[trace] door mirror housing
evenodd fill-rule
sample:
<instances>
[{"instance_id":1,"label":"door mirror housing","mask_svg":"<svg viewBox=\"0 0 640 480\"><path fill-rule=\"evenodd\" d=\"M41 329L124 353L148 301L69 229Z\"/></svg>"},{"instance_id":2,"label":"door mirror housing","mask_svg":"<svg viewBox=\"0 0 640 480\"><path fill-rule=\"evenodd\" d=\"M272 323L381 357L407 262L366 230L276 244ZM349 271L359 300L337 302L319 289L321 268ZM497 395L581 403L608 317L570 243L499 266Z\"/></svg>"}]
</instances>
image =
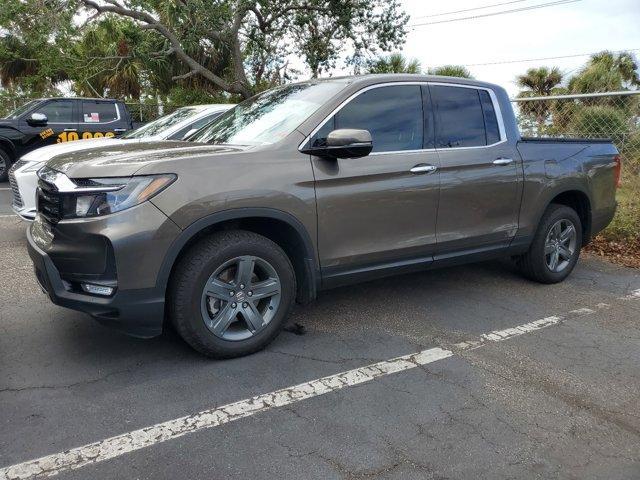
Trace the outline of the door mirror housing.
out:
<instances>
[{"instance_id":1,"label":"door mirror housing","mask_svg":"<svg viewBox=\"0 0 640 480\"><path fill-rule=\"evenodd\" d=\"M27 118L27 123L32 126L43 126L47 125L48 121L48 119L46 115L41 113L33 113Z\"/></svg>"},{"instance_id":2,"label":"door mirror housing","mask_svg":"<svg viewBox=\"0 0 640 480\"><path fill-rule=\"evenodd\" d=\"M302 152L313 155L328 158L357 158L367 156L372 151L373 145L370 132L366 130L352 129L338 129L330 132L327 136L326 141L321 145L316 145L303 149Z\"/></svg>"}]
</instances>

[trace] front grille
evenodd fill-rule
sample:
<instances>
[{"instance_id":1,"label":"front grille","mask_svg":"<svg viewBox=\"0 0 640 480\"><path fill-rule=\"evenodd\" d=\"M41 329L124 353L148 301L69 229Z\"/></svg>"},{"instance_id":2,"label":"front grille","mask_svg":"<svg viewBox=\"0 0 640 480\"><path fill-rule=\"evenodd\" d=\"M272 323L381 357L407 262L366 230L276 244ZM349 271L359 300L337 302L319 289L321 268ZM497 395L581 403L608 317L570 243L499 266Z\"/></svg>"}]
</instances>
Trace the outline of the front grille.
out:
<instances>
[{"instance_id":1,"label":"front grille","mask_svg":"<svg viewBox=\"0 0 640 480\"><path fill-rule=\"evenodd\" d=\"M14 172L14 168L12 167L9 172L9 181L12 192L12 202L15 207L20 208L24 206L23 202L15 177Z\"/></svg>"},{"instance_id":2,"label":"front grille","mask_svg":"<svg viewBox=\"0 0 640 480\"><path fill-rule=\"evenodd\" d=\"M53 185L40 179L38 183L37 198L37 209L41 216L51 223L56 224L62 219L62 206L63 196L58 192L56 187Z\"/></svg>"}]
</instances>

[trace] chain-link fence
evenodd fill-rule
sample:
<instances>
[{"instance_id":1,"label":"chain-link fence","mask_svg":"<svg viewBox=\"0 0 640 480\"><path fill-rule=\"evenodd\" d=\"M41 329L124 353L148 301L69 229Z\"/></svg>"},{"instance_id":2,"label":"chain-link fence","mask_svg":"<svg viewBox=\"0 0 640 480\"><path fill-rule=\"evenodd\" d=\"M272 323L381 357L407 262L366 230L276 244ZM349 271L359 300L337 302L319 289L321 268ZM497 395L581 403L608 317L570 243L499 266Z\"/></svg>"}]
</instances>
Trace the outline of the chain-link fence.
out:
<instances>
[{"instance_id":1,"label":"chain-link fence","mask_svg":"<svg viewBox=\"0 0 640 480\"><path fill-rule=\"evenodd\" d=\"M600 138L612 138L621 154L625 170L635 174L640 174L640 91L616 92L520 98L513 100L521 132L525 136L546 136Z\"/></svg>"},{"instance_id":2,"label":"chain-link fence","mask_svg":"<svg viewBox=\"0 0 640 480\"><path fill-rule=\"evenodd\" d=\"M146 123L154 120L162 116L173 112L177 109L185 105L146 103L141 103L125 102L134 123Z\"/></svg>"}]
</instances>

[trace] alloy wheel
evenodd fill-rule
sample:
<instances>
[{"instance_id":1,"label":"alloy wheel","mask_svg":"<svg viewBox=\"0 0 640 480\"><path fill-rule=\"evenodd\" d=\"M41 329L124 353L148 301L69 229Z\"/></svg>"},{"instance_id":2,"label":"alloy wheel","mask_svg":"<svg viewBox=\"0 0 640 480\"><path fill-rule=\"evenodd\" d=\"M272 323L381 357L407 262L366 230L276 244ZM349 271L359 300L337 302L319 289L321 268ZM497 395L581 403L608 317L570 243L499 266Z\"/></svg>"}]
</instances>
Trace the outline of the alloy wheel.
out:
<instances>
[{"instance_id":1,"label":"alloy wheel","mask_svg":"<svg viewBox=\"0 0 640 480\"><path fill-rule=\"evenodd\" d=\"M545 247L544 252L546 265L551 272L557 273L561 272L568 267L576 250L577 242L577 234L575 226L572 221L565 219L561 219L554 223L548 232L545 241Z\"/></svg>"},{"instance_id":2,"label":"alloy wheel","mask_svg":"<svg viewBox=\"0 0 640 480\"><path fill-rule=\"evenodd\" d=\"M206 283L202 293L201 310L204 323L213 334L225 340L236 341L248 339L263 330L275 316L280 302L281 292L281 282L274 268L265 260L259 257L248 255L231 259L215 270Z\"/></svg>"}]
</instances>

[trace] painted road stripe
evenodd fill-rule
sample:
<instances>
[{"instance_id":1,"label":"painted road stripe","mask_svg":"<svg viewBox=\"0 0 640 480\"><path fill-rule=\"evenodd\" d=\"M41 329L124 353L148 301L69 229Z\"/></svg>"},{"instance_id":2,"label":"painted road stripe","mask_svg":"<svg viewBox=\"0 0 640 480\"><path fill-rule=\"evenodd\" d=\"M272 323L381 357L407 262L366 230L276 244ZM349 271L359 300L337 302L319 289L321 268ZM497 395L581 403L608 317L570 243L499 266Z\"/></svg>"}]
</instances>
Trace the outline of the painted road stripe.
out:
<instances>
[{"instance_id":1,"label":"painted road stripe","mask_svg":"<svg viewBox=\"0 0 640 480\"><path fill-rule=\"evenodd\" d=\"M22 480L56 475L64 471L73 470L120 456L205 429L215 427L270 410L371 381L380 377L408 370L454 356L455 352L437 347L339 373L247 399L147 427L59 453L46 456L0 469L0 480ZM476 349L490 342L499 342L559 324L567 317L563 316L551 316L507 329L497 330L481 335L479 339L455 344L455 348L461 350ZM590 308L570 311L569 316L590 314L596 312ZM640 298L640 290L636 290L624 298Z\"/></svg>"}]
</instances>

